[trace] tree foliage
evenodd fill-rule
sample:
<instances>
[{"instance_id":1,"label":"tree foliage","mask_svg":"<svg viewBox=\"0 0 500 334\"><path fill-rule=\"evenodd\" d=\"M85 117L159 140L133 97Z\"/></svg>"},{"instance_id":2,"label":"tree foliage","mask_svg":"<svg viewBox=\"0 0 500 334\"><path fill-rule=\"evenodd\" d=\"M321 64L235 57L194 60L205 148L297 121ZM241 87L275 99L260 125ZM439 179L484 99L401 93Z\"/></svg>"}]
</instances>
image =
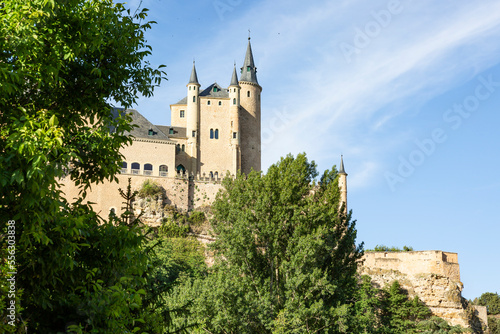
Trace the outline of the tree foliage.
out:
<instances>
[{"instance_id":1,"label":"tree foliage","mask_svg":"<svg viewBox=\"0 0 500 334\"><path fill-rule=\"evenodd\" d=\"M189 285L198 295L193 302L192 311L201 328L210 332L269 333L337 332L347 323L348 311L347 301L353 296L356 285L355 275L358 261L362 254L362 246L355 247L356 230L350 214L346 214L339 206L340 194L335 169L326 173L319 186L314 181L318 174L314 162L309 162L304 153L294 157L289 155L270 167L266 175L254 171L247 175L239 174L235 179L227 178L223 181L225 191L219 194L213 206L214 217L212 223L217 237L212 246L216 259L216 263L206 280Z\"/></svg>"},{"instance_id":2,"label":"tree foliage","mask_svg":"<svg viewBox=\"0 0 500 334\"><path fill-rule=\"evenodd\" d=\"M489 315L493 315L500 314L500 295L497 293L487 292L482 294L479 298L475 298L473 302L475 304L487 307L487 311Z\"/></svg>"},{"instance_id":3,"label":"tree foliage","mask_svg":"<svg viewBox=\"0 0 500 334\"><path fill-rule=\"evenodd\" d=\"M87 0L35 0L29 1L12 0L0 3L0 130L0 230L4 230L7 220L16 221L16 287L23 297L18 305L16 322L18 329L25 328L30 332L62 332L73 324L81 331L105 333L129 332L141 328L141 301L145 293L143 275L146 269L143 255L138 250L143 240L137 227L116 223L122 218L112 217L108 222L102 219L82 200L90 186L108 180L114 180L122 157L118 150L131 141L124 133L132 128L127 115L111 112L111 100L127 108L135 103L139 95L151 96L155 87L165 77L161 68L153 68L146 60L151 48L146 44L144 33L153 23L145 21L147 9L132 15L120 4L114 4L112 0L93 1ZM67 201L57 183L64 177L71 179L81 189L81 200ZM24 309L20 315L21 304Z\"/></svg>"}]
</instances>

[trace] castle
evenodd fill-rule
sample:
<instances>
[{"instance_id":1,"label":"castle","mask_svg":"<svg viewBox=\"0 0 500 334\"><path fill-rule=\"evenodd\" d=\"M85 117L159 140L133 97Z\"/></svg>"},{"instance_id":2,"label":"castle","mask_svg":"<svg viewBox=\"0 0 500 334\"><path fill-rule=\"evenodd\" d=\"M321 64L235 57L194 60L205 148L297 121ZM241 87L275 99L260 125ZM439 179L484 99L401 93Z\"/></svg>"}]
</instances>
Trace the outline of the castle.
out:
<instances>
[{"instance_id":1,"label":"castle","mask_svg":"<svg viewBox=\"0 0 500 334\"><path fill-rule=\"evenodd\" d=\"M120 110L112 110L116 117L118 113L128 113L136 127L126 135L132 136L132 144L121 149L124 159L122 163L121 173L117 176L118 182L107 182L93 187L87 196L87 200L92 203L95 210L104 216L110 211L121 212L123 199L119 195L119 188L125 189L129 177L133 189L138 190L146 179L151 179L165 189L165 197L161 204L169 204L183 211L187 211L212 204L216 194L221 187L220 180L228 174L233 176L240 172L247 174L252 170L261 171L261 96L262 88L257 81L257 72L249 39L239 80L235 63L229 85L226 89L215 83L201 90L194 62L186 88L187 96L170 106L171 114L171 126L154 125L136 110L132 109ZM347 178L342 161L339 170L339 180L343 203L347 201ZM68 198L78 197L78 190L66 179L64 190ZM161 220L161 209L158 203L157 220Z\"/></svg>"},{"instance_id":2,"label":"castle","mask_svg":"<svg viewBox=\"0 0 500 334\"><path fill-rule=\"evenodd\" d=\"M135 110L129 110L134 123L139 126L130 133L134 138L132 145L124 148L122 152L125 157L122 168L122 174L162 176L188 175L195 179L205 178L216 179L224 177L227 172L235 176L240 169L243 173L248 173L252 170L261 171L261 94L262 88L258 83L251 45L249 40L239 81L235 64L228 89L214 83L201 91L194 62L190 78L187 84L187 96L171 106L171 126L153 125Z\"/></svg>"}]
</instances>

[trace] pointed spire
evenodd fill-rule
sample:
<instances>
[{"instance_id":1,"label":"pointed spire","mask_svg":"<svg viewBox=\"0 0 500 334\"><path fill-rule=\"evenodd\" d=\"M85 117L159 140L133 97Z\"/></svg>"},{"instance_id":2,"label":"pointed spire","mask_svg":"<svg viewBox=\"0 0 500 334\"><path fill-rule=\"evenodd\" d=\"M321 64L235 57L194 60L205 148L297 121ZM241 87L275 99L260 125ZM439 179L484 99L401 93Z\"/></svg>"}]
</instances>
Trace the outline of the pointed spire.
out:
<instances>
[{"instance_id":1,"label":"pointed spire","mask_svg":"<svg viewBox=\"0 0 500 334\"><path fill-rule=\"evenodd\" d=\"M347 173L345 172L343 160L343 155L341 155L341 160L339 170L339 174L346 174L347 176Z\"/></svg>"},{"instance_id":2,"label":"pointed spire","mask_svg":"<svg viewBox=\"0 0 500 334\"><path fill-rule=\"evenodd\" d=\"M231 81L229 86L238 86L239 84L238 85L238 80L236 68L236 64L234 64L234 65Z\"/></svg>"},{"instance_id":3,"label":"pointed spire","mask_svg":"<svg viewBox=\"0 0 500 334\"><path fill-rule=\"evenodd\" d=\"M244 62L243 66L241 69L241 76L240 81L242 81L254 83L258 85L257 77L256 74L257 70L255 66L251 47L250 38L249 36L248 40L248 44Z\"/></svg>"},{"instance_id":4,"label":"pointed spire","mask_svg":"<svg viewBox=\"0 0 500 334\"><path fill-rule=\"evenodd\" d=\"M196 71L195 65L195 61L193 59L193 66L191 74L189 83L187 84L199 84Z\"/></svg>"}]
</instances>

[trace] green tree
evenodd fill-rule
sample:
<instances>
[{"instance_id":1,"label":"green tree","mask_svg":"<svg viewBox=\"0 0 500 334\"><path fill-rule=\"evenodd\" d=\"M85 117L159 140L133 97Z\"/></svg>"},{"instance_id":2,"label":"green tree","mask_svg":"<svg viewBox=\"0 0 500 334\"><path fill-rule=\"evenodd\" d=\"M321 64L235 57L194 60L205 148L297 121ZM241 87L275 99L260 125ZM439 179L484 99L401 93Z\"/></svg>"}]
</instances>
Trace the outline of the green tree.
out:
<instances>
[{"instance_id":1,"label":"green tree","mask_svg":"<svg viewBox=\"0 0 500 334\"><path fill-rule=\"evenodd\" d=\"M487 311L489 315L493 315L500 314L500 295L497 293L487 292L482 294L478 299L477 297L474 301L474 305L475 304L487 307Z\"/></svg>"},{"instance_id":2,"label":"green tree","mask_svg":"<svg viewBox=\"0 0 500 334\"><path fill-rule=\"evenodd\" d=\"M132 15L120 4L114 4L112 0L64 0L11 0L0 3L0 158L0 230L5 231L7 220L16 221L16 286L22 293L23 312L16 317L17 329L26 328L30 332L62 332L73 323L83 331L106 333L126 332L140 327L140 306L143 294L144 262L138 249L143 239L135 226L116 224L116 217L105 222L83 202L86 192L92 184L115 179L122 159L119 149L131 141L124 133L132 129L129 116L118 113L111 114L111 100L127 108L135 103L140 93L149 97L165 75L160 68L154 69L146 60L151 48L145 42L144 33L153 23L144 21L147 9ZM58 180L63 177L70 178L81 190L81 199L69 203L59 188ZM1 246L4 255L6 244L2 239ZM7 274L2 268L2 283ZM5 319L4 308L0 316Z\"/></svg>"},{"instance_id":3,"label":"green tree","mask_svg":"<svg viewBox=\"0 0 500 334\"><path fill-rule=\"evenodd\" d=\"M418 321L426 319L430 316L430 311L419 299L417 295L413 298L409 298L400 285L398 281L394 281L385 291L385 295L382 308L382 323L388 333L418 333L416 329Z\"/></svg>"},{"instance_id":4,"label":"green tree","mask_svg":"<svg viewBox=\"0 0 500 334\"><path fill-rule=\"evenodd\" d=\"M357 262L362 255L362 245L355 247L356 230L350 214L345 214L343 209L339 207L340 195L336 170L326 171L317 185L314 180L318 174L314 162L309 162L304 153L295 157L289 155L270 167L265 175L254 171L247 175L239 174L235 179L225 178L223 182L225 190L219 194L213 206L214 215L212 223L217 239L212 245L217 260L207 279L200 283L194 283L198 295L193 302L192 311L201 328L210 332L257 333L298 333L311 332L334 333L348 330L349 307L348 302L355 294Z\"/></svg>"}]
</instances>

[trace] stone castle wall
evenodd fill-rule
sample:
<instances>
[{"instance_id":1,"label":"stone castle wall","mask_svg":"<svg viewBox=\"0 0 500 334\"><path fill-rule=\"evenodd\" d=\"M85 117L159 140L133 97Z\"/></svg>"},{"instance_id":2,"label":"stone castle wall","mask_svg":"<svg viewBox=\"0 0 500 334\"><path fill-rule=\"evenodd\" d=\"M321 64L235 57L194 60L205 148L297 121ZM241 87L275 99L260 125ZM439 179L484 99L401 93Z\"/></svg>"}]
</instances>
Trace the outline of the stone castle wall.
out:
<instances>
[{"instance_id":1,"label":"stone castle wall","mask_svg":"<svg viewBox=\"0 0 500 334\"><path fill-rule=\"evenodd\" d=\"M412 251L408 252L366 252L363 258L363 263L359 270L360 274L370 276L374 285L379 288L385 287L397 279L402 288L406 290L411 297L416 296L431 310L432 314L444 319L452 325L460 325L467 328L473 328L476 333L482 333L481 327L487 327L487 320L481 311L468 306L461 294L463 287L460 277L460 273L457 253L438 251Z\"/></svg>"},{"instance_id":2,"label":"stone castle wall","mask_svg":"<svg viewBox=\"0 0 500 334\"><path fill-rule=\"evenodd\" d=\"M166 177L123 174L117 175L118 182L104 182L103 184L93 185L91 191L87 193L86 202L92 202L93 209L105 219L112 208L119 215L122 211L124 199L120 196L119 189L126 190L128 183L130 177L132 190L139 190L144 182L149 179L157 183L165 189L165 194L160 206L171 205L181 211L186 211L209 205L214 201L217 193L222 187L220 179L198 178L200 179L189 179L180 175L173 177ZM68 178L61 180L62 186L62 190L69 201L80 197L78 190ZM161 209L156 207L147 209L156 212L154 217L162 218Z\"/></svg>"}]
</instances>

